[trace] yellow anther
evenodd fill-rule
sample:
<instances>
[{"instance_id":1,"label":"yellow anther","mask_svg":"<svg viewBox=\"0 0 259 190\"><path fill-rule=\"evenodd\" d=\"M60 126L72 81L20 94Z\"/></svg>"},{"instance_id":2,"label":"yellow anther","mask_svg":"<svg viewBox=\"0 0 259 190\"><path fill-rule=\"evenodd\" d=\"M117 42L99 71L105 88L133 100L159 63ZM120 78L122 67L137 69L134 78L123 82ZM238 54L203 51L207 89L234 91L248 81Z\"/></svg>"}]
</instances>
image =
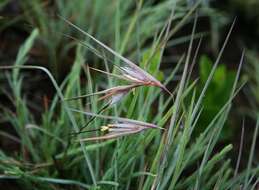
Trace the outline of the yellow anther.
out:
<instances>
[{"instance_id":1,"label":"yellow anther","mask_svg":"<svg viewBox=\"0 0 259 190\"><path fill-rule=\"evenodd\" d=\"M109 131L109 126L102 126L101 129L102 132Z\"/></svg>"}]
</instances>

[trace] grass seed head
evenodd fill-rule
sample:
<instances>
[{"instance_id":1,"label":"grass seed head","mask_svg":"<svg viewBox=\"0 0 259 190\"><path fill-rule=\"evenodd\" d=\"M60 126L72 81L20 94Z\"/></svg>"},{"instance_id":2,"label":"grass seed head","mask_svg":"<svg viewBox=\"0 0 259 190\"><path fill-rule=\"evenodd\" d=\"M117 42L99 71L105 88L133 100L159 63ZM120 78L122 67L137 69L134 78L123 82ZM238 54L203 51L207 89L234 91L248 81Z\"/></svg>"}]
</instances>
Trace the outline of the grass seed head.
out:
<instances>
[{"instance_id":1,"label":"grass seed head","mask_svg":"<svg viewBox=\"0 0 259 190\"><path fill-rule=\"evenodd\" d=\"M162 89L171 95L173 94L165 87L165 86L161 84L162 83L150 74L142 69L134 63L117 52L91 35L87 32L83 30L79 27L74 24L68 20L60 16L60 18L66 22L68 24L73 27L77 30L83 34L88 37L95 42L100 46L105 49L118 58L123 61L123 62L125 66L123 67L119 67L125 72L124 77L134 82L134 83L141 84L147 86L156 86Z\"/></svg>"},{"instance_id":2,"label":"grass seed head","mask_svg":"<svg viewBox=\"0 0 259 190\"><path fill-rule=\"evenodd\" d=\"M155 86L160 88L165 91L171 95L173 94L159 81L154 77L145 71L140 68L136 65L137 66L128 66L120 67L120 68L125 79L137 84L145 86Z\"/></svg>"},{"instance_id":3,"label":"grass seed head","mask_svg":"<svg viewBox=\"0 0 259 190\"><path fill-rule=\"evenodd\" d=\"M109 101L111 105L115 104L118 102L126 95L132 90L137 87L141 85L139 84L132 84L130 85L125 85L113 87L105 90L93 93L88 94L75 97L70 98L66 98L63 100L68 101L75 100L83 98L86 98L92 96L98 95L102 95L102 96L98 98L98 101L110 98L110 101Z\"/></svg>"},{"instance_id":4,"label":"grass seed head","mask_svg":"<svg viewBox=\"0 0 259 190\"><path fill-rule=\"evenodd\" d=\"M104 91L105 93L106 94L98 99L98 100L102 100L105 99L110 98L109 102L110 106L113 105L122 100L122 98L126 96L129 92L138 86L140 85L138 84L132 84L130 85L126 85L113 87Z\"/></svg>"},{"instance_id":5,"label":"grass seed head","mask_svg":"<svg viewBox=\"0 0 259 190\"><path fill-rule=\"evenodd\" d=\"M120 123L117 123L109 124L105 126L103 126L98 130L103 133L105 135L92 137L82 139L82 141L91 141L102 140L106 140L120 137L138 133L146 129L164 129L152 124L145 124L145 125L128 122L124 122Z\"/></svg>"}]
</instances>

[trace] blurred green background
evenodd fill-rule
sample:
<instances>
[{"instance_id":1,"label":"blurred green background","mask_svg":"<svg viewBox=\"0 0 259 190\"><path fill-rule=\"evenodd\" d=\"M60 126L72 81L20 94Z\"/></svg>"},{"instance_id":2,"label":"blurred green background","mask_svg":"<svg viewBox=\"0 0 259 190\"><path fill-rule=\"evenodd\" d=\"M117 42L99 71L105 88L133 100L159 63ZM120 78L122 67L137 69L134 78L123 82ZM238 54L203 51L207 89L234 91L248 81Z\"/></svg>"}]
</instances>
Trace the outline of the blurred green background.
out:
<instances>
[{"instance_id":1,"label":"blurred green background","mask_svg":"<svg viewBox=\"0 0 259 190\"><path fill-rule=\"evenodd\" d=\"M192 38L195 51L202 36L201 46L196 58L192 51L191 56L195 65L185 88L187 98L180 106L177 134L185 135L180 126L185 124L185 119L190 112L189 107L202 91L207 81L230 26L235 18L236 22L231 37L208 88L202 104L202 110L194 130L190 135L193 139L199 139L222 108L231 97L241 54L245 49L245 60L239 80L247 83L234 99L232 108L225 122L223 122L221 131L212 153L220 151L229 144L233 145L233 151L227 155L232 161L221 159L226 171L222 169L222 174L216 169L206 170L209 180L203 189L211 189L220 183L211 173L220 178L224 176L227 180L217 189L223 189L238 180L232 188L245 187L258 189L258 161L259 157L257 137L255 127L259 116L259 2L255 0L209 0L199 1L181 0L177 1L169 0L158 1L154 0L142 0L130 1L114 0L110 1L100 0L78 0L74 1L64 0L0 0L0 65L30 65L46 67L50 71L66 97L70 97L119 84L117 81L95 73L90 74L85 65L106 70L112 69L107 60L111 60L116 64L122 64L120 60L90 42L88 38L65 23L59 16L66 18L124 56L132 60L161 81L167 81L167 86L171 91L178 90L184 68L183 64L179 66L182 54L186 53ZM6 187L10 189L31 188L36 184L36 189L56 189L89 188L76 181L84 181L92 185L89 178L91 171L86 171L80 166L83 158L78 145L73 145L69 153L73 157L63 158L62 154L66 149L67 135L70 131L68 118L59 103L55 89L47 76L34 70L24 72L18 71L7 72L1 70L0 79L1 134L0 145L1 152L0 171L0 187ZM148 168L153 169L155 165L151 160L155 159L162 135L150 134L146 143L140 134L133 146L129 141L103 142L96 145L90 145L85 149L96 150L90 155L96 177L100 182L98 187L88 187L94 189L149 189L152 185L153 174L142 170ZM121 107L117 107L107 113L165 124L169 122L167 113L172 113L174 101L164 95L160 98L157 90L144 88L135 95L129 95ZM196 167L204 162L198 155L189 162L188 157L182 159L188 164L180 164L184 169L175 170L176 174L166 173L158 189L169 189L173 187L177 189L192 189L198 182L194 180L199 173ZM239 152L243 124L244 129L243 152L239 170L252 172L251 168L245 169L253 151L251 165L256 166L251 179L254 185L249 186L247 177L242 174L236 178L228 178L228 169L233 172ZM170 29L170 39L164 39L165 32L161 38L160 34L175 4L174 15ZM32 131L25 135L22 127L32 123L39 130L45 129L46 137ZM196 11L198 15L197 27L193 38L191 34ZM100 106L91 98L91 111L96 112ZM38 173L38 164L53 163ZM210 135L198 152L206 150L205 144L210 143ZM84 99L81 103L70 104L82 109L85 105ZM170 176L177 181L172 186L166 176ZM125 150L132 149L138 152L135 157ZM165 47L156 49L157 44L163 44L163 39L167 42ZM78 116L79 126L85 122L83 116ZM195 84L195 90L189 93L188 87ZM143 148L137 149L137 143L143 143ZM172 152L179 151L175 143ZM170 159L175 160L174 154L170 152ZM125 172L129 172L133 177L129 179ZM181 142L180 137L176 136L176 142ZM56 154L61 160L52 159ZM53 142L51 138L57 138L59 142ZM98 126L101 122L97 120L94 125ZM249 150L252 143L255 151ZM118 154L125 156L120 161ZM35 142L40 139L39 147ZM83 48L80 43L89 46Z\"/></svg>"}]
</instances>

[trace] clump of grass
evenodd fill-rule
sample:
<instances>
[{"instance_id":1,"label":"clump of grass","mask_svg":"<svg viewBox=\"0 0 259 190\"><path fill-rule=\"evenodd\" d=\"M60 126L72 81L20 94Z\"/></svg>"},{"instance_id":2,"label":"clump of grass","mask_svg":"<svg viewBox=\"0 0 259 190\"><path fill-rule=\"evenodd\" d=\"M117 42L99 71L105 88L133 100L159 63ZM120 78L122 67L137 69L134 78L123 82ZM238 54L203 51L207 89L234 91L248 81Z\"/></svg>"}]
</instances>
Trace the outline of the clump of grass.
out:
<instances>
[{"instance_id":1,"label":"clump of grass","mask_svg":"<svg viewBox=\"0 0 259 190\"><path fill-rule=\"evenodd\" d=\"M160 92L159 88L143 85L136 90L134 95L130 94L118 103L118 107L106 111L114 117L91 113L101 109L103 104L97 104L95 96L91 96L86 105L84 101L65 101L65 97L76 97L80 94L94 95L93 89L97 89L101 82L93 78L88 69L84 70L85 58L85 50L79 42L76 51L76 55L72 70L61 85L59 86L51 73L44 67L24 65L24 62L17 61L16 66L0 66L0 70L11 69L10 85L15 99L16 106L15 115L9 108L3 108L6 119L11 122L17 132L21 149L17 154L8 154L4 151L0 151L0 163L1 179L12 180L28 189L33 189L35 185L40 189L54 188L59 189L69 188L104 189L200 189L237 189L241 185L248 189L255 189L259 170L252 162L258 130L258 123L256 128L247 169L237 173L233 171L228 155L232 150L232 145L228 144L220 149L214 150L230 109L232 101L243 85L238 83L243 57L242 57L230 98L225 103L203 132L197 137L193 137L193 131L202 112L202 101L231 33L231 29L201 93L197 95L196 84L187 74L192 57L195 22L189 47L187 54L180 59L178 65L166 80L164 84L170 82L178 70L180 64L185 60L184 69L181 79L176 87L176 99ZM57 92L48 110L42 114L42 122L36 127L28 127L36 124L21 92L22 77L19 69L34 69L43 71L49 77ZM98 129L101 125L103 130L109 130L106 136L102 136L108 141L100 141L99 130L95 131L97 138L88 133L80 134L76 137L79 143L72 143L70 147L64 146L65 138L70 132L72 126L75 133L79 132L78 123L87 123L92 117L96 118L88 128ZM145 66L149 71L141 70L155 76L158 71L164 49L158 48L154 45L146 59L142 60L139 65L152 63L152 67ZM32 46L37 33L35 30L20 51L27 51L18 54L17 60L23 60ZM105 80L104 86L107 90L103 92L109 97L113 97L114 93ZM80 79L81 73L86 74L88 85L84 85ZM157 127L168 128L162 134L160 130L143 130ZM191 97L190 104L186 105L184 100ZM136 134L124 137L130 131ZM91 104L91 112L81 110L88 109ZM116 85L115 94L120 94ZM117 115L132 119L119 118ZM83 139L96 141L84 142ZM133 73L135 77L139 74L134 71ZM118 139L111 139L111 134ZM155 44L162 41L154 41ZM123 135L120 127L123 127ZM117 122L106 122L112 120Z\"/></svg>"}]
</instances>

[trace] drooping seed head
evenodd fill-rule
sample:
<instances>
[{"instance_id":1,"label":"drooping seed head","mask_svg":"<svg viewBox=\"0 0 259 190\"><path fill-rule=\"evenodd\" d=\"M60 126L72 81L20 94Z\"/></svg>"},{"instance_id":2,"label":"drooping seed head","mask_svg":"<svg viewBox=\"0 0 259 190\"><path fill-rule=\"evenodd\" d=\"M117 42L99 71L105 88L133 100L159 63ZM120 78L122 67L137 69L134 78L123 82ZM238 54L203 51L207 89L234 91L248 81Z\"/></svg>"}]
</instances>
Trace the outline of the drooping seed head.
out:
<instances>
[{"instance_id":1,"label":"drooping seed head","mask_svg":"<svg viewBox=\"0 0 259 190\"><path fill-rule=\"evenodd\" d=\"M173 94L163 85L155 78L150 74L145 71L139 67L134 63L128 59L124 57L111 48L105 44L98 40L94 37L74 24L62 17L59 17L62 19L67 23L72 26L76 29L82 33L87 36L98 44L105 49L118 58L123 61L126 65L124 68L122 66L122 70L126 73L125 76L126 78L136 83L148 86L155 86L159 87L167 92L171 95Z\"/></svg>"},{"instance_id":2,"label":"drooping seed head","mask_svg":"<svg viewBox=\"0 0 259 190\"><path fill-rule=\"evenodd\" d=\"M154 77L148 73L137 66L135 64L134 66L130 65L132 66L128 66L120 67L120 68L124 77L128 80L133 82L134 83L139 84L145 86L155 86L160 88L165 91L171 95L173 94L159 81Z\"/></svg>"},{"instance_id":3,"label":"drooping seed head","mask_svg":"<svg viewBox=\"0 0 259 190\"><path fill-rule=\"evenodd\" d=\"M111 105L109 106L113 105L122 100L122 98L126 95L132 90L137 87L141 85L138 84L131 84L133 85L128 85L118 86L102 91L106 94L98 99L99 100L110 98L109 104Z\"/></svg>"},{"instance_id":4,"label":"drooping seed head","mask_svg":"<svg viewBox=\"0 0 259 190\"><path fill-rule=\"evenodd\" d=\"M63 99L66 101L76 100L82 98L84 98L96 95L103 95L97 99L100 100L102 100L110 98L110 105L113 105L120 101L122 98L132 90L137 87L141 85L139 84L133 84L129 85L125 85L113 87L105 90L89 94L79 96L70 98Z\"/></svg>"},{"instance_id":5,"label":"drooping seed head","mask_svg":"<svg viewBox=\"0 0 259 190\"><path fill-rule=\"evenodd\" d=\"M138 133L146 129L154 128L158 129L162 129L153 124L142 125L141 123L137 124L133 122L134 123L127 122L123 122L121 123L117 123L109 124L100 128L100 131L105 133L104 135L97 137L91 137L82 139L82 141L89 141L102 140L106 140L120 137Z\"/></svg>"}]
</instances>

